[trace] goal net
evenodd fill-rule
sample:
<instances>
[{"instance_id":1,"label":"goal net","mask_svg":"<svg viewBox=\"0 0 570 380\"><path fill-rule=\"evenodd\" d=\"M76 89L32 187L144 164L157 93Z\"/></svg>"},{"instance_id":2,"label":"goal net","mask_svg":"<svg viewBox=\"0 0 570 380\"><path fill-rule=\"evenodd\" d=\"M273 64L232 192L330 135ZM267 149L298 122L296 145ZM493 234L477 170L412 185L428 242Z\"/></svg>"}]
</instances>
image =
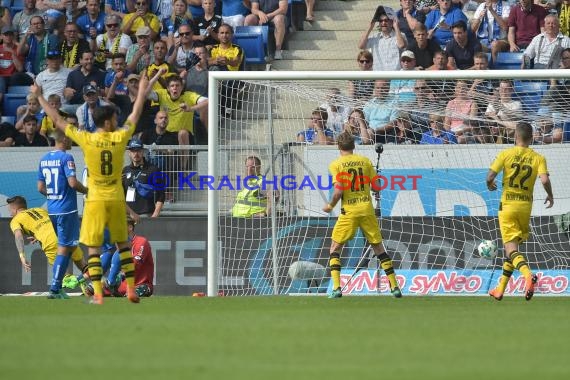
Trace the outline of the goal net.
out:
<instances>
[{"instance_id":1,"label":"goal net","mask_svg":"<svg viewBox=\"0 0 570 380\"><path fill-rule=\"evenodd\" d=\"M329 215L321 211L333 193L327 165L339 155L333 138L346 129L357 139L356 153L369 157L378 167L382 188L379 196L373 196L386 250L391 257L404 295L483 295L496 285L501 273L503 250L497 219L501 186L498 192L487 191L485 179L490 164L498 153L514 142L514 128L519 121L530 122L534 131L534 149L546 156L555 196L554 208L544 208L545 192L537 179L529 238L520 248L539 277L537 293L553 295L568 294L569 241L568 234L570 203L565 190L570 184L570 176L566 168L570 153L566 143L570 127L569 95L564 71L523 71L291 72L210 73L208 173L213 178L208 195L208 295L324 294L330 291L329 251L331 234L341 205ZM360 231L342 250L341 284L345 294L390 294L387 278L374 259L361 263L361 258L373 255ZM491 260L479 257L477 247L482 240L494 240L499 248L498 257ZM506 294L522 294L525 280L515 271ZM258 190L248 176L261 177ZM378 155L376 143L382 143L383 152ZM357 267L364 267L353 275Z\"/></svg>"}]
</instances>

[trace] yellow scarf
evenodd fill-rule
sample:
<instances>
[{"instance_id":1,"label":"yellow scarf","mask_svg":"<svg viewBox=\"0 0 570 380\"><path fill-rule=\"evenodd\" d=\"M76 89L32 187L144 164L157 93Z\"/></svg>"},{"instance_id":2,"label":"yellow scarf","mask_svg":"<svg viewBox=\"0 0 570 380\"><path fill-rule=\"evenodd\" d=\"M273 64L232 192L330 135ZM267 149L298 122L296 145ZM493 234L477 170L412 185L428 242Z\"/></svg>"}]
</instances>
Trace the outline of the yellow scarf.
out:
<instances>
[{"instance_id":1,"label":"yellow scarf","mask_svg":"<svg viewBox=\"0 0 570 380\"><path fill-rule=\"evenodd\" d=\"M570 6L565 4L561 4L560 17L560 29L561 33L565 35L570 37Z\"/></svg>"},{"instance_id":2,"label":"yellow scarf","mask_svg":"<svg viewBox=\"0 0 570 380\"><path fill-rule=\"evenodd\" d=\"M64 67L71 68L76 65L76 61L79 42L76 42L73 46L71 50L68 49L67 43L64 42L62 45L62 50L64 61Z\"/></svg>"}]
</instances>

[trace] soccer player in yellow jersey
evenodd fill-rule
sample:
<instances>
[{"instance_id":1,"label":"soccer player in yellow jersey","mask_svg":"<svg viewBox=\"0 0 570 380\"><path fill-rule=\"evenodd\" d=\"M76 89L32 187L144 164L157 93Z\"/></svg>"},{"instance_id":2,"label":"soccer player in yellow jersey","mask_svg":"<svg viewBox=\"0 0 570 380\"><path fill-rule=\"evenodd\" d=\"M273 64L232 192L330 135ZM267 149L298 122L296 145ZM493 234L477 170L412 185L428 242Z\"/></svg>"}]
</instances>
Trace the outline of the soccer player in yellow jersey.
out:
<instances>
[{"instance_id":1,"label":"soccer player in yellow jersey","mask_svg":"<svg viewBox=\"0 0 570 380\"><path fill-rule=\"evenodd\" d=\"M547 195L545 202L547 208L551 208L554 202L551 184L545 158L531 149L529 145L533 139L533 133L532 126L526 122L520 122L516 125L515 136L515 147L504 150L499 154L490 167L486 181L489 191L495 191L497 187L495 179L499 172L503 171L503 189L498 213L500 229L506 256L503 265L503 272L497 287L488 293L497 300L501 300L506 287L515 268L521 272L525 279L525 299L530 300L534 293L534 286L537 280L537 275L533 275L524 256L518 249L519 244L528 238L530 217L533 203L533 191L535 182L538 175Z\"/></svg>"},{"instance_id":2,"label":"soccer player in yellow jersey","mask_svg":"<svg viewBox=\"0 0 570 380\"><path fill-rule=\"evenodd\" d=\"M355 147L354 138L349 132L342 132L337 139L337 144L341 156L330 164L329 169L333 179L334 189L332 200L323 207L323 212L330 213L338 202L342 202L341 214L338 218L333 230L330 251L330 259L331 275L333 283L333 290L328 298L338 298L342 297L340 282L340 273L341 267L340 254L345 243L354 237L356 231L359 226L374 252L374 256L379 260L389 280L392 294L399 299L402 295L396 277L392 263L382 243L382 236L373 208L370 183L377 175L377 174L369 158L352 153Z\"/></svg>"},{"instance_id":3,"label":"soccer player in yellow jersey","mask_svg":"<svg viewBox=\"0 0 570 380\"><path fill-rule=\"evenodd\" d=\"M102 271L100 256L105 226L109 229L111 242L116 243L121 259L121 268L125 273L128 286L127 297L131 302L138 303L139 299L134 286L134 266L130 252L126 219L126 206L121 179L125 148L134 131L144 105L145 99L148 95L148 89L162 73L161 69L149 83L147 75L143 75L139 83L139 91L131 113L127 118L124 128L117 128L117 116L115 108L111 106L98 107L93 112L93 118L96 128L95 132L91 133L66 123L42 96L40 88L36 85L31 86L31 92L38 96L39 101L47 115L53 120L55 125L80 146L84 154L86 166L89 173L88 180L88 194L85 201L79 241L88 247L88 256L89 276L92 282L94 293L91 304L103 304L103 293L101 281Z\"/></svg>"},{"instance_id":4,"label":"soccer player in yellow jersey","mask_svg":"<svg viewBox=\"0 0 570 380\"><path fill-rule=\"evenodd\" d=\"M27 202L25 198L21 196L15 196L7 199L7 202L12 219L10 223L10 227L15 237L15 242L20 258L22 265L26 271L31 271L31 264L26 257L24 249L25 242L24 235L30 235L39 242L43 251L47 258L49 264L53 266L58 250L58 240L50 218L46 210L39 208L27 208ZM75 264L80 270L85 271L87 265L84 260L83 253L80 248L76 247L71 256Z\"/></svg>"}]
</instances>

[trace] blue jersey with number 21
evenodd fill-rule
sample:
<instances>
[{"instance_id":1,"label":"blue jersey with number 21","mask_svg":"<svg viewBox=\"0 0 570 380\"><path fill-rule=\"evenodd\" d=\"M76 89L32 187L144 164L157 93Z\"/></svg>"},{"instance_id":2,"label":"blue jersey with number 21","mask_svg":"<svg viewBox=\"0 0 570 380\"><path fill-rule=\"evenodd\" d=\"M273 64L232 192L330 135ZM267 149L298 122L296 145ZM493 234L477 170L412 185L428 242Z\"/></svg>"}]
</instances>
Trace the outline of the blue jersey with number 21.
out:
<instances>
[{"instance_id":1,"label":"blue jersey with number 21","mask_svg":"<svg viewBox=\"0 0 570 380\"><path fill-rule=\"evenodd\" d=\"M69 186L67 178L76 176L76 171L74 159L72 155L60 150L48 152L40 161L38 175L38 180L45 182L47 193L47 201L48 214L53 215L65 214L77 211L77 198L76 191Z\"/></svg>"}]
</instances>

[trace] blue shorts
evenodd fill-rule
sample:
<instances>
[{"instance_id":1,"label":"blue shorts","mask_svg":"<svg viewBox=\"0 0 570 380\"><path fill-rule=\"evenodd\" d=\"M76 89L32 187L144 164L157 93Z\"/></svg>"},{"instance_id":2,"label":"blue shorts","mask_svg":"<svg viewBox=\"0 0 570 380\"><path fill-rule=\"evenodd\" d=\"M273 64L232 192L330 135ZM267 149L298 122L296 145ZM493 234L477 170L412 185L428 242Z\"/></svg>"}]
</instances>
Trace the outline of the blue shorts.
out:
<instances>
[{"instance_id":1,"label":"blue shorts","mask_svg":"<svg viewBox=\"0 0 570 380\"><path fill-rule=\"evenodd\" d=\"M58 215L50 215L50 218L58 239L58 245L68 247L76 247L79 243L79 237L80 225L79 221L78 212L77 211L68 214Z\"/></svg>"}]
</instances>

